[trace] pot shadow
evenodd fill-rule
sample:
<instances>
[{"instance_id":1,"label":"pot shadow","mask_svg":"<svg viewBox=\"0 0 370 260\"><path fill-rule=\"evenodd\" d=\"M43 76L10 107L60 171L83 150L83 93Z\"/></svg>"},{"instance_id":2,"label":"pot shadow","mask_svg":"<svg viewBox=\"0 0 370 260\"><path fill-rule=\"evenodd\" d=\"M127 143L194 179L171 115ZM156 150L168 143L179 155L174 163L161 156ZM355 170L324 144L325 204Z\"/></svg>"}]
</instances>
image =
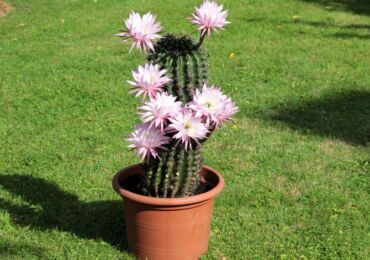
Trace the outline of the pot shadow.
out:
<instances>
[{"instance_id":1,"label":"pot shadow","mask_svg":"<svg viewBox=\"0 0 370 260\"><path fill-rule=\"evenodd\" d=\"M25 202L20 205L0 198L0 209L6 210L12 217L13 222L21 226L29 226L33 228L41 230L56 229L63 231L71 232L81 238L87 239L102 240L121 250L128 251L128 247L125 235L125 227L122 220L123 214L122 203L119 201L96 201L87 203L80 201L76 195L63 191L59 186L46 180L28 175L13 174L13 175L0 175L0 187L20 197Z\"/></svg>"},{"instance_id":2,"label":"pot shadow","mask_svg":"<svg viewBox=\"0 0 370 260\"><path fill-rule=\"evenodd\" d=\"M279 109L275 109L273 114L268 116L268 118L276 121L283 122L293 129L304 132L316 134L328 137L340 139L352 145L359 146L368 146L370 143L370 91L358 90L328 95L318 99L301 102L288 108Z\"/></svg>"}]
</instances>

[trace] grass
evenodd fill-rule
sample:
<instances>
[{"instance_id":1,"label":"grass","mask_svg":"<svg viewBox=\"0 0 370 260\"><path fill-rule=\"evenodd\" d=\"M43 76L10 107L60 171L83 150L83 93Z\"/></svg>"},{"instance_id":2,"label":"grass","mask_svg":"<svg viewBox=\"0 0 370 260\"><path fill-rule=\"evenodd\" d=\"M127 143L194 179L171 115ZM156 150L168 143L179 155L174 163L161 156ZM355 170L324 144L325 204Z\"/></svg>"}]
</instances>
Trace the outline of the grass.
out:
<instances>
[{"instance_id":1,"label":"grass","mask_svg":"<svg viewBox=\"0 0 370 260\"><path fill-rule=\"evenodd\" d=\"M370 259L370 217L370 165L370 16L368 3L357 1L244 0L224 1L232 23L225 31L205 43L210 53L210 81L219 85L236 100L241 110L234 125L228 125L212 137L206 148L206 163L217 169L225 176L227 186L216 202L209 251L204 259L354 259ZM121 26L121 20L133 9L142 12L151 10L158 15L166 30L179 33L192 31L185 19L200 1L86 0L11 0L14 10L0 21L0 258L103 259L131 259L123 233L123 223L119 198L111 188L111 177L120 169L139 160L129 152L123 139L138 120L134 112L139 101L127 94L129 87L125 82L134 68L145 61L136 51L128 55L128 46L122 46L113 35Z\"/></svg>"}]
</instances>

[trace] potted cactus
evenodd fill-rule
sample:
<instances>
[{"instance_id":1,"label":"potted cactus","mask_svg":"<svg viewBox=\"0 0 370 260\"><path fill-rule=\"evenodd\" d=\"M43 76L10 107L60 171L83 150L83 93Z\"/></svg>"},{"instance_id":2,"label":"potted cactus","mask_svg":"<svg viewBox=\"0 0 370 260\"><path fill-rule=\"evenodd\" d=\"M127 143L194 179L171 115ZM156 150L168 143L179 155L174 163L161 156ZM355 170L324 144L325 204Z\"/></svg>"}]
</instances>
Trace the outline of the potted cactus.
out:
<instances>
[{"instance_id":1,"label":"potted cactus","mask_svg":"<svg viewBox=\"0 0 370 260\"><path fill-rule=\"evenodd\" d=\"M223 6L213 1L205 0L192 16L191 22L199 26L200 36L198 42L189 36L168 34L161 37L162 27L151 13L142 15L132 12L124 22L126 29L117 35L123 38L123 41L133 40L133 47L144 51L148 62L133 72L133 80L127 82L133 86L132 92L141 97L143 104L138 110L142 123L138 125L128 139L130 146L142 159L142 163L128 167L118 172L113 179L113 188L123 197L125 218L129 249L140 259L197 259L207 251L214 199L223 190L224 182L222 176L215 170L203 164L203 146L214 131L230 119L238 110L233 101L218 88L208 83L208 55L202 46L204 39L218 29L222 29L228 23L227 19L228 13L223 10Z\"/></svg>"}]
</instances>

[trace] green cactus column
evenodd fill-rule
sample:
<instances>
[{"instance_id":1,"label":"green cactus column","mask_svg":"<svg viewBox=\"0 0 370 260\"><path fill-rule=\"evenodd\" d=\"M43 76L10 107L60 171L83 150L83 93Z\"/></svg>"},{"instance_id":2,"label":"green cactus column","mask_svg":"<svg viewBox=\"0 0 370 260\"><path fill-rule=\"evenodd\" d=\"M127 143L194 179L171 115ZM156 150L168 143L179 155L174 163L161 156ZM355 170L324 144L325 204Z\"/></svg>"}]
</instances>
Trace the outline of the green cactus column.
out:
<instances>
[{"instance_id":1,"label":"green cactus column","mask_svg":"<svg viewBox=\"0 0 370 260\"><path fill-rule=\"evenodd\" d=\"M168 151L161 154L161 159L157 160L151 160L144 164L145 175L141 183L141 189L145 195L160 197L178 197L189 196L199 192L199 172L203 163L202 146L197 144L193 145L192 149L186 150L181 143L174 142L170 144ZM166 87L166 91L170 94L178 97L178 100L185 104L192 100L195 89L200 88L206 83L208 75L207 61L208 55L203 49L198 49L196 44L188 36L181 36L167 35L158 41L155 47L155 52L151 52L147 58L149 62L155 63L160 65L162 69L166 69L172 81Z\"/></svg>"}]
</instances>

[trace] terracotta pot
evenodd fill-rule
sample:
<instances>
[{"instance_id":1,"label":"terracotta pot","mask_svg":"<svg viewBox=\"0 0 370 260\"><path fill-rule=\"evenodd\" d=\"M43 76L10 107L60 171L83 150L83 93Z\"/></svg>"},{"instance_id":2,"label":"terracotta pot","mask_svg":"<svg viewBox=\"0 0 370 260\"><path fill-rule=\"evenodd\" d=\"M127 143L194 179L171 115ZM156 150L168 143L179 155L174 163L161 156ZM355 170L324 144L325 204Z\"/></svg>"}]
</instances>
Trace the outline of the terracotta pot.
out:
<instances>
[{"instance_id":1,"label":"terracotta pot","mask_svg":"<svg viewBox=\"0 0 370 260\"><path fill-rule=\"evenodd\" d=\"M116 174L113 180L113 186L116 191L123 198L124 212L129 248L139 259L156 260L172 260L197 259L207 251L210 232L213 204L215 198L222 190L224 186L224 181L222 176L216 171L208 167L204 166L200 173L201 181L206 183L213 188L206 192L198 195L181 198L157 198L140 195L129 191L123 188L123 184L127 181L130 176L141 174L144 172L139 165L133 165L122 170Z\"/></svg>"}]
</instances>

